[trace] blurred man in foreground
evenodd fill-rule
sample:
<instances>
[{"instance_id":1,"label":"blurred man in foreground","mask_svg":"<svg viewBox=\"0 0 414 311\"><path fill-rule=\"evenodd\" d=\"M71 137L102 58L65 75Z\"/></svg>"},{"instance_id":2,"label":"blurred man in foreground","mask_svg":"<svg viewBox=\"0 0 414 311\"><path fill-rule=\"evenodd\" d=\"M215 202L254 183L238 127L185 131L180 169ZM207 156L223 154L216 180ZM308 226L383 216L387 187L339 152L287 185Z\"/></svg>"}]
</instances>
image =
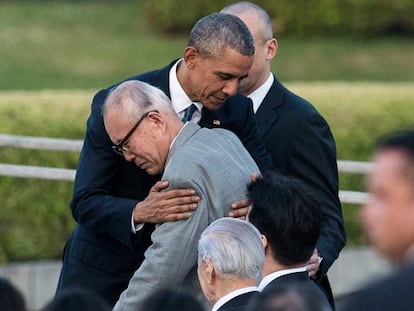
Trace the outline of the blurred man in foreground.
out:
<instances>
[{"instance_id":1,"label":"blurred man in foreground","mask_svg":"<svg viewBox=\"0 0 414 311\"><path fill-rule=\"evenodd\" d=\"M361 310L374 310L378 311L387 310L414 310L413 286L414 282L414 130L394 134L380 141L375 150L373 158L374 166L368 177L368 189L371 195L367 204L362 207L360 215L362 224L370 240L375 248L386 257L400 266L400 270L388 277L364 288L352 296L341 310L357 311Z\"/></svg>"}]
</instances>

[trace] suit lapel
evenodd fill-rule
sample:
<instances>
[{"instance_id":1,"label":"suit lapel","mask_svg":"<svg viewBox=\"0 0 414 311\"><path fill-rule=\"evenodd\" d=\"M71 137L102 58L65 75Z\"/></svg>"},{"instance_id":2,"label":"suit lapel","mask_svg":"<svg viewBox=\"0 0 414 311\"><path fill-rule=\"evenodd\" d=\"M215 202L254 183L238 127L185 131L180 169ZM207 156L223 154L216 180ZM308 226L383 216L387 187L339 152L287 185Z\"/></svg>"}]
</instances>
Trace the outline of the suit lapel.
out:
<instances>
[{"instance_id":1,"label":"suit lapel","mask_svg":"<svg viewBox=\"0 0 414 311\"><path fill-rule=\"evenodd\" d=\"M279 119L279 115L277 110L283 105L284 101L284 94L283 89L279 81L275 77L272 85L269 91L260 106L255 115L257 126L261 135L261 137L265 137L267 133L274 124Z\"/></svg>"}]
</instances>

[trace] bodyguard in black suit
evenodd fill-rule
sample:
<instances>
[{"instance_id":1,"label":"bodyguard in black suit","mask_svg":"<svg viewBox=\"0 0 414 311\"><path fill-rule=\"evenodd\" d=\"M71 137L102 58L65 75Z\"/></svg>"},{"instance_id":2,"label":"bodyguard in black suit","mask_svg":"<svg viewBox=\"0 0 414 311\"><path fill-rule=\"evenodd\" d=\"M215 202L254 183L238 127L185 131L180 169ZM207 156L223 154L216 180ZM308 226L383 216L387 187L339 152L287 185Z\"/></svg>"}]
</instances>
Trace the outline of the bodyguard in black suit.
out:
<instances>
[{"instance_id":1,"label":"bodyguard in black suit","mask_svg":"<svg viewBox=\"0 0 414 311\"><path fill-rule=\"evenodd\" d=\"M97 93L93 100L83 147L80 155L72 200L70 206L77 225L65 247L62 269L57 292L73 286L85 286L101 295L113 306L121 293L127 287L129 279L143 261L145 251L151 243L150 237L155 223L184 219L190 217L189 212L196 207L198 197L189 189L159 192L167 187L167 183L156 183L160 177L150 175L111 150L112 144L105 130L102 115L102 105L113 86ZM251 35L245 25L236 17L225 14L213 14L198 22L193 29L182 60L176 61L164 68L130 78L147 82L162 89L167 95L171 97L171 91L182 95L173 97L172 102L184 109L176 113L184 115L184 110L195 102L199 110L194 113L201 115L200 125L208 127L223 127L236 133L262 169L266 169L271 161L258 137L250 100L236 93L239 81L246 76L252 62L254 49ZM172 85L171 76L177 84Z\"/></svg>"},{"instance_id":2,"label":"bodyguard in black suit","mask_svg":"<svg viewBox=\"0 0 414 311\"><path fill-rule=\"evenodd\" d=\"M370 199L360 210L360 221L368 237L374 248L388 259L398 264L398 269L388 277L368 285L346 298L344 304L339 310L344 311L374 310L379 311L392 310L399 311L414 310L413 286L414 282L414 129L397 132L381 139L377 144L373 157L373 168L369 173L367 180L367 188L370 193Z\"/></svg>"},{"instance_id":3,"label":"bodyguard in black suit","mask_svg":"<svg viewBox=\"0 0 414 311\"><path fill-rule=\"evenodd\" d=\"M333 298L327 276L328 270L338 256L345 243L345 234L341 206L338 196L338 176L336 158L336 148L334 138L326 121L310 103L285 88L270 71L270 62L277 53L277 41L273 38L272 21L267 13L260 7L248 1L231 5L223 9L222 12L233 14L241 18L249 28L255 41L255 59L247 78L240 83L239 91L253 100L255 116L263 141L272 158L274 166L283 174L295 176L305 182L315 194L322 208L323 218L321 234L317 244L316 249L307 266L310 275L324 290L333 306Z\"/></svg>"}]
</instances>

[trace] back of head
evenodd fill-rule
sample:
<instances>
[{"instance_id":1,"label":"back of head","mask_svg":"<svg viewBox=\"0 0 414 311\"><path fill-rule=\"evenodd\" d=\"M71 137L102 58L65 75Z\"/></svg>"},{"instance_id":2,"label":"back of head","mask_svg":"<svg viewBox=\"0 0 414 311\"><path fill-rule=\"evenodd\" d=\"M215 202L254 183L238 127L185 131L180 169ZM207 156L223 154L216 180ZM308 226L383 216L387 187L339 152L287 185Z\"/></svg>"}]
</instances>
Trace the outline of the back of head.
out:
<instances>
[{"instance_id":1,"label":"back of head","mask_svg":"<svg viewBox=\"0 0 414 311\"><path fill-rule=\"evenodd\" d=\"M54 297L42 310L45 311L73 311L71 310L80 311L93 311L97 310L102 311L111 310L110 305L102 298L95 293L88 289L84 288L73 288L63 291Z\"/></svg>"},{"instance_id":2,"label":"back of head","mask_svg":"<svg viewBox=\"0 0 414 311\"><path fill-rule=\"evenodd\" d=\"M155 292L144 300L140 306L137 310L148 311L204 311L203 306L194 298L188 294L176 290L170 289L162 289Z\"/></svg>"},{"instance_id":3,"label":"back of head","mask_svg":"<svg viewBox=\"0 0 414 311\"><path fill-rule=\"evenodd\" d=\"M237 2L229 5L223 8L220 12L222 13L231 14L240 17L248 15L254 16L254 18L259 26L260 30L260 39L264 42L272 38L273 36L273 31L272 20L267 12L260 6L254 3L246 1L240 1L242 2Z\"/></svg>"},{"instance_id":4,"label":"back of head","mask_svg":"<svg viewBox=\"0 0 414 311\"><path fill-rule=\"evenodd\" d=\"M199 20L192 29L190 34L187 46L193 47L205 58L217 58L221 56L226 49L230 48L245 56L252 56L254 53L254 46L253 39L246 25L237 17L233 15L220 13L213 13Z\"/></svg>"},{"instance_id":5,"label":"back of head","mask_svg":"<svg viewBox=\"0 0 414 311\"><path fill-rule=\"evenodd\" d=\"M3 311L22 311L26 310L25 305L25 301L23 296L20 291L16 288L6 279L0 277L0 309Z\"/></svg>"},{"instance_id":6,"label":"back of head","mask_svg":"<svg viewBox=\"0 0 414 311\"><path fill-rule=\"evenodd\" d=\"M232 279L250 279L255 280L259 277L264 260L264 251L259 231L250 223L238 219L225 217L214 221L202 234L198 244L199 263L204 260L209 260L222 277Z\"/></svg>"},{"instance_id":7,"label":"back of head","mask_svg":"<svg viewBox=\"0 0 414 311\"><path fill-rule=\"evenodd\" d=\"M252 208L248 216L249 221L257 227L262 234L266 236L268 243L271 248L273 259L285 266L293 266L306 263L312 254L319 236L322 216L318 202L313 199L306 187L302 182L294 178L281 175L274 172L268 172L264 176L259 178L248 186L248 197L252 203Z\"/></svg>"},{"instance_id":8,"label":"back of head","mask_svg":"<svg viewBox=\"0 0 414 311\"><path fill-rule=\"evenodd\" d=\"M269 291L261 294L255 298L249 306L248 311L330 311L331 308L326 298L319 288L311 283L295 282L289 282L287 283L283 283Z\"/></svg>"}]
</instances>

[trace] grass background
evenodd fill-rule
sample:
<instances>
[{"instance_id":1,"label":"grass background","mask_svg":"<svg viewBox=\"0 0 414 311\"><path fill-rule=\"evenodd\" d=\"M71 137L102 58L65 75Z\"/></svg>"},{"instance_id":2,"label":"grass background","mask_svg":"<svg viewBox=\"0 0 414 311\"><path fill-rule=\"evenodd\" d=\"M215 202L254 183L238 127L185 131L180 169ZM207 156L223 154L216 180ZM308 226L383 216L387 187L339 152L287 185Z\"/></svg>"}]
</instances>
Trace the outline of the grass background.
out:
<instances>
[{"instance_id":1,"label":"grass background","mask_svg":"<svg viewBox=\"0 0 414 311\"><path fill-rule=\"evenodd\" d=\"M84 1L71 3L43 1L34 1L0 2L0 41L2 45L0 51L0 89L30 90L39 89L86 89L102 87L129 76L162 66L181 55L186 42L186 36L164 36L153 31L146 21L145 6L146 0L139 1ZM414 81L414 38L400 37L372 38L355 38L342 36L327 38L295 38L279 37L279 54L271 65L282 81L386 81Z\"/></svg>"},{"instance_id":2,"label":"grass background","mask_svg":"<svg viewBox=\"0 0 414 311\"><path fill-rule=\"evenodd\" d=\"M0 96L0 133L82 139L91 99L96 90L129 76L165 65L173 58L180 57L186 42L185 36L165 36L151 30L145 19L145 0L112 2L82 1L72 3L60 2L0 2ZM375 139L388 131L414 125L414 39L405 37L363 38L340 37L322 38L292 38L280 37L278 55L272 66L279 79L294 91L312 102L330 123L338 148L338 159L367 161ZM59 257L65 241L74 225L68 205L71 197L73 183L13 178L0 176L0 197L3 203L0 209L0 262ZM76 168L78 154L74 153L15 149L2 147L0 151L0 162L57 167ZM358 206L344 205L343 210L350 246L366 243L357 221ZM356 175L340 174L340 189L364 190L363 177Z\"/></svg>"}]
</instances>

